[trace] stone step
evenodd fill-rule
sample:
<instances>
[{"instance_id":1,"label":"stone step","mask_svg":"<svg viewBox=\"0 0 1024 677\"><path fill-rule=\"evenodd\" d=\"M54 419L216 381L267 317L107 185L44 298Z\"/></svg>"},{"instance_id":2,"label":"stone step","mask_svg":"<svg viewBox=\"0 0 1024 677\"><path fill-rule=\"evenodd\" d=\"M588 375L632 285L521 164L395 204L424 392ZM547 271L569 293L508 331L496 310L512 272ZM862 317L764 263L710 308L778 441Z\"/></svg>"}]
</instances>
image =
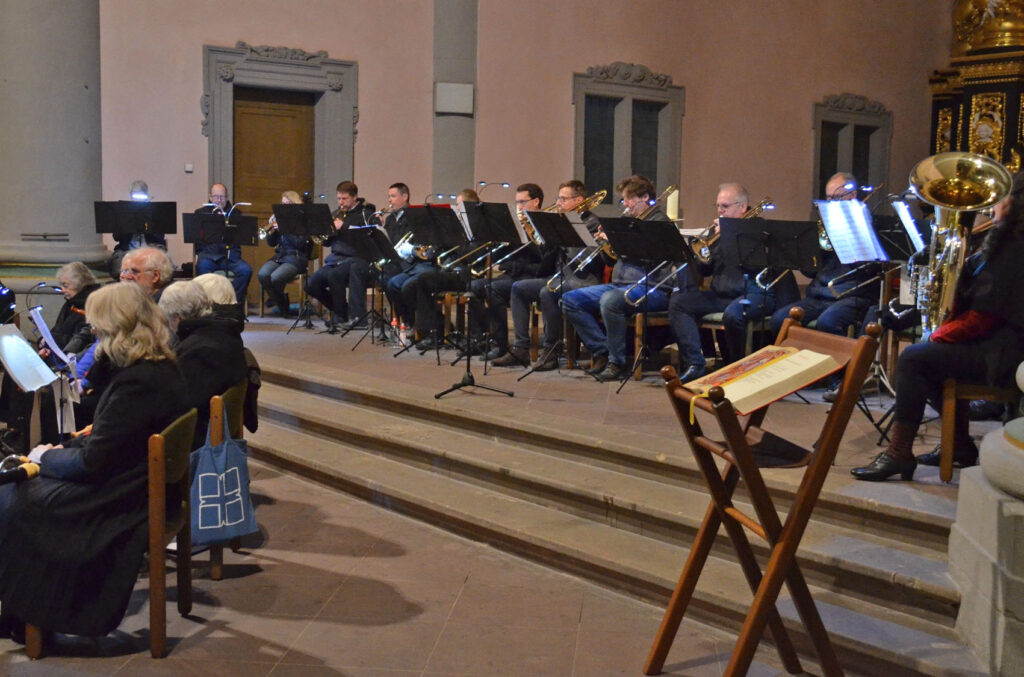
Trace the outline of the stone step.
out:
<instances>
[{"instance_id":1,"label":"stone step","mask_svg":"<svg viewBox=\"0 0 1024 677\"><path fill-rule=\"evenodd\" d=\"M688 546L694 537L709 502L703 486L676 485L537 452L521 444L412 421L405 416L359 404L346 404L268 384L262 394L263 418L398 460L580 516L678 545ZM945 558L905 541L848 527L810 522L799 555L807 577L818 584L873 603L883 602L952 628L959 596L946 570ZM727 538L715 543L720 557L732 553ZM767 545L755 539L754 548L766 558ZM737 504L753 515L749 505Z\"/></svg>"},{"instance_id":2,"label":"stone step","mask_svg":"<svg viewBox=\"0 0 1024 677\"><path fill-rule=\"evenodd\" d=\"M341 383L327 375L299 373L280 361L264 365L264 382L324 397L336 402L362 405L372 409L399 413L407 422L424 423L522 446L536 452L578 461L665 483L703 490L704 483L680 432L677 449L665 449L665 437L648 436L610 426L587 426L573 420L533 412L510 421L504 397L497 401L474 397L473 409L423 396L398 386L377 384L367 378ZM828 479L815 509L815 521L914 545L944 559L956 502L932 493L915 496L915 501L900 500L898 488L887 491L859 492ZM764 476L778 509L785 510L795 496L801 473L784 470L766 470ZM742 482L736 495L738 499L746 496Z\"/></svg>"},{"instance_id":3,"label":"stone step","mask_svg":"<svg viewBox=\"0 0 1024 677\"><path fill-rule=\"evenodd\" d=\"M363 448L282 422L283 416L264 418L249 444L255 457L372 501L475 539L479 539L548 565L665 604L688 552L681 545L603 523L476 484L467 483L444 473L389 458L375 450ZM843 596L811 581L812 592L844 666L852 674L984 675L974 656L958 642L949 628L902 611ZM752 598L737 565L730 558L711 556L701 579L688 616L736 631ZM778 606L788 627L792 629L802 655L810 655L809 645L785 589ZM279 394L270 391L264 401L275 400ZM306 422L295 417L291 423L303 426Z\"/></svg>"}]
</instances>

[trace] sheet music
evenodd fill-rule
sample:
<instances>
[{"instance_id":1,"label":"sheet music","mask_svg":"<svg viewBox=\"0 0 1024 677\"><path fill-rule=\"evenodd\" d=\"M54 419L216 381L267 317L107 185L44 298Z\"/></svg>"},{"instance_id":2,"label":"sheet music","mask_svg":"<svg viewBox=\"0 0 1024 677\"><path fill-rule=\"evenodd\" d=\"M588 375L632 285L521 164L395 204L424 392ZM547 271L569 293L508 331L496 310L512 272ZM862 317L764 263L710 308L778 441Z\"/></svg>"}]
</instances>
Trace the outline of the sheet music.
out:
<instances>
[{"instance_id":1,"label":"sheet music","mask_svg":"<svg viewBox=\"0 0 1024 677\"><path fill-rule=\"evenodd\" d=\"M0 327L0 359L5 369L21 389L27 392L32 392L55 381L57 377L36 351L24 338L16 326L12 324L5 324Z\"/></svg>"},{"instance_id":2,"label":"sheet music","mask_svg":"<svg viewBox=\"0 0 1024 677\"><path fill-rule=\"evenodd\" d=\"M37 306L29 310L29 315L48 349L58 360L62 364L67 366L73 378L77 378L76 356L67 356L56 343L49 329L41 315L41 306Z\"/></svg>"},{"instance_id":3,"label":"sheet music","mask_svg":"<svg viewBox=\"0 0 1024 677\"><path fill-rule=\"evenodd\" d=\"M469 222L464 203L457 203L454 208L457 218L464 231L467 242L473 240L473 235L471 231Z\"/></svg>"},{"instance_id":4,"label":"sheet music","mask_svg":"<svg viewBox=\"0 0 1024 677\"><path fill-rule=\"evenodd\" d=\"M896 200L891 203L901 222L914 248L914 251L921 251L925 246L925 242L918 228L908 205L904 201Z\"/></svg>"},{"instance_id":5,"label":"sheet music","mask_svg":"<svg viewBox=\"0 0 1024 677\"><path fill-rule=\"evenodd\" d=\"M841 262L847 264L869 261L888 261L888 257L871 226L872 219L867 206L859 200L815 200L834 251Z\"/></svg>"},{"instance_id":6,"label":"sheet music","mask_svg":"<svg viewBox=\"0 0 1024 677\"><path fill-rule=\"evenodd\" d=\"M515 206L511 204L508 204L508 208L512 217L512 220L519 238L518 244L525 244L532 241L527 235L518 216ZM516 243L508 243L512 245Z\"/></svg>"},{"instance_id":7,"label":"sheet music","mask_svg":"<svg viewBox=\"0 0 1024 677\"><path fill-rule=\"evenodd\" d=\"M574 211L564 213L576 233L585 244L586 247L597 246L597 241L590 232L586 224L579 213Z\"/></svg>"}]
</instances>

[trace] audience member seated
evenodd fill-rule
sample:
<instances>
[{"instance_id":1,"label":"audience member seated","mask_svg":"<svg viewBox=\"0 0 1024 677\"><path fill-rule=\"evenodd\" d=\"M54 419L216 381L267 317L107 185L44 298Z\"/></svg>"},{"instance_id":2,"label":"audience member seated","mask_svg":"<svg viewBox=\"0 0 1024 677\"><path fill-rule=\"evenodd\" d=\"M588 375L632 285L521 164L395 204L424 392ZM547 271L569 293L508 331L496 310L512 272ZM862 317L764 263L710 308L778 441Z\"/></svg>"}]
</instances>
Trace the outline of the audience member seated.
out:
<instances>
[{"instance_id":1,"label":"audience member seated","mask_svg":"<svg viewBox=\"0 0 1024 677\"><path fill-rule=\"evenodd\" d=\"M137 285L121 282L97 290L86 300L86 318L98 336L97 360L91 374L94 381L105 384L91 431L59 446L42 445L33 449L28 458L38 465L39 477L0 486L0 608L6 635L20 635L26 622L50 631L95 637L106 635L121 623L141 566L148 536L147 443L150 435L158 433L187 410L187 388L175 363L165 319L152 299Z\"/></svg>"},{"instance_id":2,"label":"audience member seated","mask_svg":"<svg viewBox=\"0 0 1024 677\"><path fill-rule=\"evenodd\" d=\"M209 401L212 396L221 394L233 385L246 378L247 370L240 333L244 322L238 319L222 319L213 314L210 300L200 284L193 281L179 281L167 288L161 298L159 305L180 341L175 349L180 369L189 388L185 406L197 408L199 414L196 431L196 448L205 442L209 413Z\"/></svg>"}]
</instances>

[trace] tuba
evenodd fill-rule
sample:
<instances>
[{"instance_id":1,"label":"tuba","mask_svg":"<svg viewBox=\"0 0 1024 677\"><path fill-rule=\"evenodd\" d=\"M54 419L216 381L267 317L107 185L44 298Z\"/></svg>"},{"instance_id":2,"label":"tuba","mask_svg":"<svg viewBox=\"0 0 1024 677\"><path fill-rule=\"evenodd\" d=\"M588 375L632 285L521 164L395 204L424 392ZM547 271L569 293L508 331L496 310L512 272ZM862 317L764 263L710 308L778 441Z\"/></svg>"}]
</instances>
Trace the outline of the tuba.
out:
<instances>
[{"instance_id":1,"label":"tuba","mask_svg":"<svg viewBox=\"0 0 1024 677\"><path fill-rule=\"evenodd\" d=\"M916 304L921 313L924 333L929 334L940 326L951 313L957 285L963 264L967 242L960 220L961 213L983 210L999 202L1009 194L1012 184L1012 175L1002 164L986 156L964 152L947 152L925 158L914 167L909 177L910 189L923 201L935 207L935 220L928 264L917 286Z\"/></svg>"}]
</instances>

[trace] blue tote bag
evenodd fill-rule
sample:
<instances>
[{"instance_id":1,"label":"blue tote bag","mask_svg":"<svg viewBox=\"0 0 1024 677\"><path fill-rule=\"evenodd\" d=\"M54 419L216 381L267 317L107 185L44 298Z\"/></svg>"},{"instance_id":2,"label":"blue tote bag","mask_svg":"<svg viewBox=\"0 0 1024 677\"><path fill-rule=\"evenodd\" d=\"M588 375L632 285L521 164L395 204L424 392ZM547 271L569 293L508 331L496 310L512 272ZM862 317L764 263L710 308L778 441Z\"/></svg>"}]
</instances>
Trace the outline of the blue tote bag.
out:
<instances>
[{"instance_id":1,"label":"blue tote bag","mask_svg":"<svg viewBox=\"0 0 1024 677\"><path fill-rule=\"evenodd\" d=\"M231 439L228 427L227 417L223 417L224 443L211 445L209 429L205 445L190 454L191 488L191 540L194 545L201 546L223 542L255 532L258 528L249 491L249 476L247 464L247 446L245 440Z\"/></svg>"}]
</instances>

